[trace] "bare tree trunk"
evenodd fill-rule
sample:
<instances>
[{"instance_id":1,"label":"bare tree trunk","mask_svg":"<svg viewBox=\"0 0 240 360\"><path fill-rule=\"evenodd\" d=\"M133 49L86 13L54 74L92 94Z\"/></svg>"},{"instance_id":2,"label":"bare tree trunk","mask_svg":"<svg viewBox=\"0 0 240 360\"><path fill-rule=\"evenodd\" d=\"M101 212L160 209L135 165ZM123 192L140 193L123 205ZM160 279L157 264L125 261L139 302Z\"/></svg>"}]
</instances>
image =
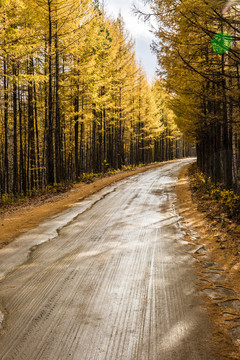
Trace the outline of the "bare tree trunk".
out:
<instances>
[{"instance_id":1,"label":"bare tree trunk","mask_svg":"<svg viewBox=\"0 0 240 360\"><path fill-rule=\"evenodd\" d=\"M46 155L47 161L47 180L48 184L54 184L55 180L54 171L54 165L55 159L53 143L53 100L52 77L53 79L52 72L52 17L52 6L51 8L52 1L48 0L48 25L49 29L48 48L48 83L49 81L48 88L48 116L47 139L47 151Z\"/></svg>"},{"instance_id":2,"label":"bare tree trunk","mask_svg":"<svg viewBox=\"0 0 240 360\"><path fill-rule=\"evenodd\" d=\"M75 114L74 118L75 124L74 122L75 141L75 176L76 180L78 180L80 175L79 158L79 87L77 87L77 93L74 100L74 110Z\"/></svg>"},{"instance_id":3,"label":"bare tree trunk","mask_svg":"<svg viewBox=\"0 0 240 360\"><path fill-rule=\"evenodd\" d=\"M35 148L35 139L34 122L34 118L33 97L33 81L31 80L29 81L28 82L28 143L29 149L28 147L29 171L29 180L30 188L31 190L35 188L36 170ZM33 75L33 59L32 56L29 60L28 69L28 73L30 76Z\"/></svg>"},{"instance_id":4,"label":"bare tree trunk","mask_svg":"<svg viewBox=\"0 0 240 360\"><path fill-rule=\"evenodd\" d=\"M34 105L35 123L36 142L36 149L37 151L36 156L36 160L37 172L36 170L37 176L37 180L38 188L41 188L42 184L42 180L40 166L40 157L39 140L39 136L38 121L37 102L36 84L34 82Z\"/></svg>"},{"instance_id":5,"label":"bare tree trunk","mask_svg":"<svg viewBox=\"0 0 240 360\"><path fill-rule=\"evenodd\" d=\"M18 184L19 184L18 179L18 158L17 129L17 84L16 80L17 74L16 65L14 62L13 64L13 113L14 126L13 141L13 192L15 195L17 194L19 189Z\"/></svg>"},{"instance_id":6,"label":"bare tree trunk","mask_svg":"<svg viewBox=\"0 0 240 360\"><path fill-rule=\"evenodd\" d=\"M4 128L5 144L4 151L5 149L4 156L4 192L7 193L9 192L9 170L8 151L8 84L7 77L8 73L7 68L8 67L7 62L7 57L4 57L4 65L3 63L4 71Z\"/></svg>"},{"instance_id":7,"label":"bare tree trunk","mask_svg":"<svg viewBox=\"0 0 240 360\"><path fill-rule=\"evenodd\" d=\"M56 24L55 43L55 63L56 73L55 86L56 92L55 96L56 108L56 113L55 134L55 147L56 179L57 184L61 181L62 177L62 159L61 154L62 146L61 141L62 143L61 134L61 120L60 107L59 86L59 56L58 41L57 26Z\"/></svg>"}]
</instances>

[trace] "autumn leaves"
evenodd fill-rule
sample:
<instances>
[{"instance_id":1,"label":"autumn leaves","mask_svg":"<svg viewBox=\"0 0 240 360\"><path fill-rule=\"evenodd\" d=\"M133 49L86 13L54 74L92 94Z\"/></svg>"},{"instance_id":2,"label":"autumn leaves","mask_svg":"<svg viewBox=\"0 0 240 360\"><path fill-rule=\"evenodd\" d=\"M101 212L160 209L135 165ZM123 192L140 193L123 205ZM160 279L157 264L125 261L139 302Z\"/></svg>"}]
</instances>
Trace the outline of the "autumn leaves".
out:
<instances>
[{"instance_id":1,"label":"autumn leaves","mask_svg":"<svg viewBox=\"0 0 240 360\"><path fill-rule=\"evenodd\" d=\"M240 142L239 131L239 116L240 112L239 101L240 96L239 55L239 28L238 9L234 8L222 16L222 4L218 1L186 0L182 1L156 0L153 3L153 10L158 20L158 28L157 35L159 39L156 49L160 63L165 73L167 87L172 93L171 106L177 116L177 123L187 138L196 141L199 167L215 182L221 182L228 188L240 189L239 146Z\"/></svg>"},{"instance_id":2,"label":"autumn leaves","mask_svg":"<svg viewBox=\"0 0 240 360\"><path fill-rule=\"evenodd\" d=\"M0 87L1 95L0 128L0 194L28 195L43 191L47 185L77 180L86 172L103 172L110 168L117 169L124 165L144 163L171 158L181 153L184 148L179 132L174 124L173 113L167 110L164 88L157 81L151 88L141 67L136 63L133 42L126 30L121 16L116 20L108 18L97 1L83 0L6 0L0 7L1 24L0 35L1 46L0 53Z\"/></svg>"}]
</instances>

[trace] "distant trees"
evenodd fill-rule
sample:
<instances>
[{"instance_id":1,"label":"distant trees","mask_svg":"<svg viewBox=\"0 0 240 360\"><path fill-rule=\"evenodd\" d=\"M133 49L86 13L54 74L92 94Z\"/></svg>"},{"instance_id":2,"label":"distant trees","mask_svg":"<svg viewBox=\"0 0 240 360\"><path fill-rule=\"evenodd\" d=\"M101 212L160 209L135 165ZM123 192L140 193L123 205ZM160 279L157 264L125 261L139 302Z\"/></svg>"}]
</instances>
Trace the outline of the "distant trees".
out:
<instances>
[{"instance_id":1,"label":"distant trees","mask_svg":"<svg viewBox=\"0 0 240 360\"><path fill-rule=\"evenodd\" d=\"M233 9L223 17L221 13L223 5L215 0L205 1L200 0L194 1L183 0L185 1L153 0L152 9L158 22L157 40L155 47L161 67L165 75L167 90L172 93L171 106L177 118L177 124L188 140L196 142L197 149L198 165L215 183L219 182L224 183L227 188L234 188L240 191L240 123L239 116L240 112L239 103L240 88L239 61L240 52L239 45L239 20L237 20L239 13L238 9ZM215 35L224 33L233 38L232 47L223 49L224 41L220 47L218 53L213 51L211 44Z\"/></svg>"},{"instance_id":2,"label":"distant trees","mask_svg":"<svg viewBox=\"0 0 240 360\"><path fill-rule=\"evenodd\" d=\"M135 165L148 162L165 160L183 156L190 152L174 122L173 112L167 110L167 94L157 79L151 88L141 67L136 63L132 40L128 36L121 17L114 21L107 18L96 1L86 0L6 0L0 4L1 27L0 32L0 196L11 193L29 195L42 190L48 185L69 181L79 180L84 172L104 172L109 168L117 169L129 164Z\"/></svg>"}]
</instances>

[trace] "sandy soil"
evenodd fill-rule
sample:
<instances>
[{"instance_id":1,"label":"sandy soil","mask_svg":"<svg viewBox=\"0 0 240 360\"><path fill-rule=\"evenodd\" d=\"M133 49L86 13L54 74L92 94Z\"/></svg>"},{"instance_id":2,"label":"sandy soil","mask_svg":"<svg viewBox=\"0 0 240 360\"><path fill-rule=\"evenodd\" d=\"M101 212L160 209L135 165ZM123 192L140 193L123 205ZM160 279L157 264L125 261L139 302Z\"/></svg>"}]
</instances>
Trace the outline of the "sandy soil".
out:
<instances>
[{"instance_id":1,"label":"sandy soil","mask_svg":"<svg viewBox=\"0 0 240 360\"><path fill-rule=\"evenodd\" d=\"M221 222L216 224L216 221L210 220L208 215L211 209L205 212L197 210L201 204L194 202L192 198L192 193L189 187L188 171L189 165L182 170L176 190L178 198L178 206L180 214L184 219L183 223L185 228L186 234L185 239L188 243L191 250L191 244L199 244L199 250L191 252L197 261L197 266L199 277L199 281L198 285L201 291L205 294L204 298L209 314L217 325L215 333L216 341L225 345L225 355L230 359L239 359L240 347L240 300L239 296L240 290L240 260L232 234L228 230L222 226ZM230 225L232 232L234 224Z\"/></svg>"},{"instance_id":2,"label":"sandy soil","mask_svg":"<svg viewBox=\"0 0 240 360\"><path fill-rule=\"evenodd\" d=\"M40 198L29 203L28 201L24 204L15 208L12 208L4 213L0 214L0 249L12 242L18 236L38 226L42 222L50 217L58 214L71 207L77 202L97 192L107 186L132 175L144 172L149 169L164 165L166 162L156 164L134 169L134 170L125 171L111 176L100 178L89 184L81 183L74 185L73 189L64 193L50 196L46 199L43 200Z\"/></svg>"}]
</instances>

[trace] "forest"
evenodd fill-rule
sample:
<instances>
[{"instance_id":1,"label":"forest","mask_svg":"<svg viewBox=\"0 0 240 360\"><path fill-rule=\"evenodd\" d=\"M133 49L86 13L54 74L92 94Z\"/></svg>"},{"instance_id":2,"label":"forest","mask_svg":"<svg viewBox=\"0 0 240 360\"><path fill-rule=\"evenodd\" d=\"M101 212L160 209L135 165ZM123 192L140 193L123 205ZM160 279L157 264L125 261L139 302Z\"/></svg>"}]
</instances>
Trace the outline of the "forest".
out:
<instances>
[{"instance_id":1,"label":"forest","mask_svg":"<svg viewBox=\"0 0 240 360\"><path fill-rule=\"evenodd\" d=\"M154 46L161 69L161 75L165 78L166 88L171 95L171 108L175 113L178 127L189 141L196 142L198 167L216 184L223 183L225 188L240 191L240 59L239 37L240 33L239 8L236 1L231 3L228 11L223 11L225 2L213 0L186 0L182 1L172 0L151 0L152 14L141 14L147 19L153 16L157 24L155 31L157 37Z\"/></svg>"},{"instance_id":2,"label":"forest","mask_svg":"<svg viewBox=\"0 0 240 360\"><path fill-rule=\"evenodd\" d=\"M19 196L30 196L43 191L49 186L68 182L79 181L87 173L104 173L111 169L121 169L127 166L132 166L182 157L194 152L184 139L175 122L174 112L167 106L169 95L161 79L156 78L150 86L143 70L136 61L134 49L134 42L126 30L121 15L116 19L109 18L96 0L2 0L0 4L1 27L0 36L1 45L0 56L0 148L0 197L6 199Z\"/></svg>"}]
</instances>

